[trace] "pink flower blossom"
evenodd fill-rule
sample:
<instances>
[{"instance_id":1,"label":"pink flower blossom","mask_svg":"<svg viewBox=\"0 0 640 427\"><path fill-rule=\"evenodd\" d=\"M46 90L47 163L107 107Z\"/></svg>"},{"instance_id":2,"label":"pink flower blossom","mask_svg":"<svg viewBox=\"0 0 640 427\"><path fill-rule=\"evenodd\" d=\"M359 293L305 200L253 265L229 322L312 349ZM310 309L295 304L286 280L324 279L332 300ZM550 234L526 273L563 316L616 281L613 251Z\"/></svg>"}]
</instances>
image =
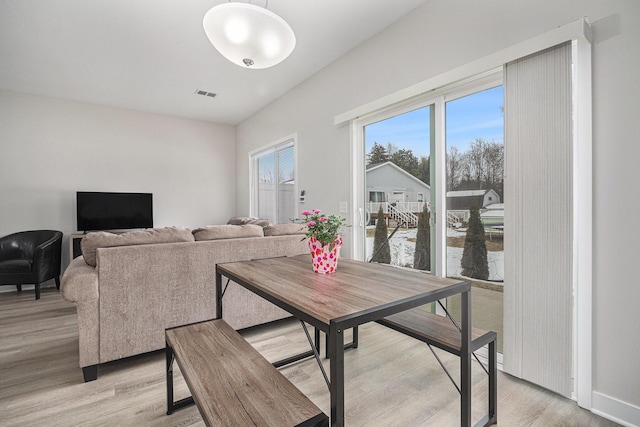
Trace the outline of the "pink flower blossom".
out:
<instances>
[{"instance_id":1,"label":"pink flower blossom","mask_svg":"<svg viewBox=\"0 0 640 427\"><path fill-rule=\"evenodd\" d=\"M325 216L321 216L323 217L318 218L318 221L323 222L325 222L329 219Z\"/></svg>"},{"instance_id":2,"label":"pink flower blossom","mask_svg":"<svg viewBox=\"0 0 640 427\"><path fill-rule=\"evenodd\" d=\"M313 209L313 213L318 214L321 212L321 211L317 209Z\"/></svg>"},{"instance_id":3,"label":"pink flower blossom","mask_svg":"<svg viewBox=\"0 0 640 427\"><path fill-rule=\"evenodd\" d=\"M302 211L302 215L308 216L311 215L311 212L307 210L303 210L305 211Z\"/></svg>"},{"instance_id":4,"label":"pink flower blossom","mask_svg":"<svg viewBox=\"0 0 640 427\"><path fill-rule=\"evenodd\" d=\"M310 227L312 227L316 225L316 222L314 221L309 221L308 223L307 221L307 226Z\"/></svg>"}]
</instances>

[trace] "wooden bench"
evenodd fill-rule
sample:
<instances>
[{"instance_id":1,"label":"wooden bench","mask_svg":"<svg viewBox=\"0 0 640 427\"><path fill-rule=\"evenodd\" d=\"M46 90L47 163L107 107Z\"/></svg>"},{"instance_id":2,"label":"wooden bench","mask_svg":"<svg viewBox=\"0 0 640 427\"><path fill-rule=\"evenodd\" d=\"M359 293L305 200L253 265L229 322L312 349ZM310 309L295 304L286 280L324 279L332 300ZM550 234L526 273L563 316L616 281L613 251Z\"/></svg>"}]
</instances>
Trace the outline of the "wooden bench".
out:
<instances>
[{"instance_id":1,"label":"wooden bench","mask_svg":"<svg viewBox=\"0 0 640 427\"><path fill-rule=\"evenodd\" d=\"M441 316L417 308L390 316L378 321L378 323L414 338L427 344L440 364L460 393L460 389L431 347L436 347L460 357L461 351L461 337L460 330L449 318ZM475 425L485 426L497 423L497 350L496 346L497 334L492 331L485 331L472 327L471 336L471 351L474 352L488 344L488 369L479 362L488 375L488 413Z\"/></svg>"},{"instance_id":2,"label":"wooden bench","mask_svg":"<svg viewBox=\"0 0 640 427\"><path fill-rule=\"evenodd\" d=\"M221 318L166 330L167 390L168 416L176 409L195 403L207 426L298 426L303 427L328 426L329 418L241 336ZM178 364L192 396L177 402L173 401L173 363L174 359Z\"/></svg>"}]
</instances>

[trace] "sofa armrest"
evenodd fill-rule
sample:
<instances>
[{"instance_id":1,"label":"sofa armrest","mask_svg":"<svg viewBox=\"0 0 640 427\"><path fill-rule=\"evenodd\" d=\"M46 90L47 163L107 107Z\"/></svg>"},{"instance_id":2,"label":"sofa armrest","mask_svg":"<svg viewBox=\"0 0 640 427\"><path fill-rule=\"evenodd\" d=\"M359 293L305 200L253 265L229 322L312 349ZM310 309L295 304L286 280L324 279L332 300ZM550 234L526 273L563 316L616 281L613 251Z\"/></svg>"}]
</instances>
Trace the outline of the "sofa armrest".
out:
<instances>
[{"instance_id":1,"label":"sofa armrest","mask_svg":"<svg viewBox=\"0 0 640 427\"><path fill-rule=\"evenodd\" d=\"M65 300L76 303L78 318L79 342L79 363L82 368L100 363L99 344L100 331L98 276L96 269L86 264L82 257L76 257L67 267L62 278L60 292Z\"/></svg>"},{"instance_id":2,"label":"sofa armrest","mask_svg":"<svg viewBox=\"0 0 640 427\"><path fill-rule=\"evenodd\" d=\"M77 257L71 261L64 273L61 284L61 293L64 299L70 302L81 303L93 301L97 301L99 296L98 291L98 274L95 268L88 265L82 257Z\"/></svg>"}]
</instances>

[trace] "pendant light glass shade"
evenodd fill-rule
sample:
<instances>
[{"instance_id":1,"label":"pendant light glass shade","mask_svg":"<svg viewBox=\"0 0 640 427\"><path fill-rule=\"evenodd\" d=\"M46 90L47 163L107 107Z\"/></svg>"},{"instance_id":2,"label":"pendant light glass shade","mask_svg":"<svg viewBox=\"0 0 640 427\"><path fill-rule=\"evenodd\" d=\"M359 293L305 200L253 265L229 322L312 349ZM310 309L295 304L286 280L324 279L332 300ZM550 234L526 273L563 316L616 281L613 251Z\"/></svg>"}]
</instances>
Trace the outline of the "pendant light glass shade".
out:
<instances>
[{"instance_id":1,"label":"pendant light glass shade","mask_svg":"<svg viewBox=\"0 0 640 427\"><path fill-rule=\"evenodd\" d=\"M203 20L204 31L212 44L225 58L238 65L247 68L261 69L271 67L281 62L289 56L295 47L296 39L292 29L282 18L265 8L246 3L225 3L214 7L207 12Z\"/></svg>"}]
</instances>

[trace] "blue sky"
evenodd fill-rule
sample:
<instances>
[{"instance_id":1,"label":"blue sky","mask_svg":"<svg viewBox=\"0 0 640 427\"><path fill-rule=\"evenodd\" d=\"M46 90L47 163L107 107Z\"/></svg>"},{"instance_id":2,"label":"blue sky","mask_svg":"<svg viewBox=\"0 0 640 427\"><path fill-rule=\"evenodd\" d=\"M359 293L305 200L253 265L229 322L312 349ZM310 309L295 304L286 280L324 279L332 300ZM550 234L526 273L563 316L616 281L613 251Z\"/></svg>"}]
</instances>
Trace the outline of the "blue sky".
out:
<instances>
[{"instance_id":1,"label":"blue sky","mask_svg":"<svg viewBox=\"0 0 640 427\"><path fill-rule=\"evenodd\" d=\"M503 86L494 88L446 103L446 129L447 147L454 146L461 151L465 151L470 142L477 138L499 142L503 142L503 113L501 109L503 105ZM366 141L366 151L369 152L374 141L386 147L389 141L399 148L411 149L416 157L429 156L429 124L430 106L413 111L372 124L367 126L365 131Z\"/></svg>"}]
</instances>

